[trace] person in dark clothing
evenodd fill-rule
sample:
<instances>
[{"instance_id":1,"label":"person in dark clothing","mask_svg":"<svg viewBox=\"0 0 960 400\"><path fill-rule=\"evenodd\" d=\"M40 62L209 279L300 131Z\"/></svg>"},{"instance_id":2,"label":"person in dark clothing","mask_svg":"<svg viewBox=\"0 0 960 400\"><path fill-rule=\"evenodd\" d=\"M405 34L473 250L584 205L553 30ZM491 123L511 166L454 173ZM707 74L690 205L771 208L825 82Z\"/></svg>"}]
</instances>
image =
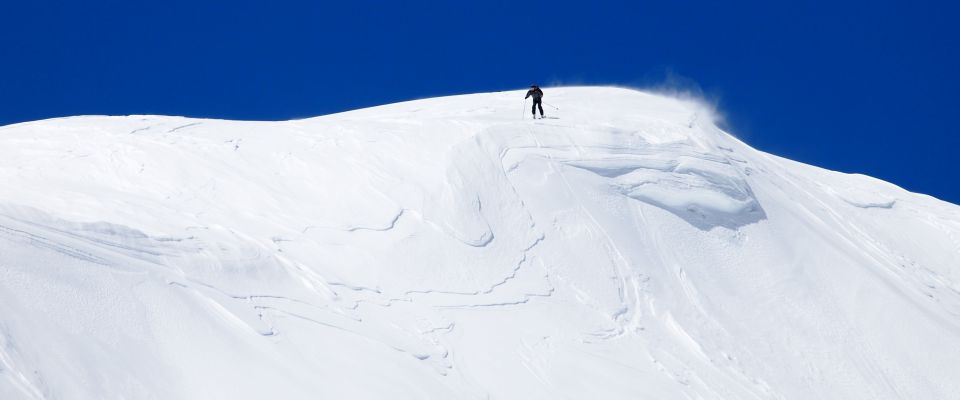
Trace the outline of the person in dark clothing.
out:
<instances>
[{"instance_id":1,"label":"person in dark clothing","mask_svg":"<svg viewBox=\"0 0 960 400\"><path fill-rule=\"evenodd\" d=\"M526 94L525 98L533 97L533 102L532 109L533 117L536 118L536 112L539 107L541 118L544 118L544 113L543 109L542 104L543 91L536 85L532 85L530 90Z\"/></svg>"}]
</instances>

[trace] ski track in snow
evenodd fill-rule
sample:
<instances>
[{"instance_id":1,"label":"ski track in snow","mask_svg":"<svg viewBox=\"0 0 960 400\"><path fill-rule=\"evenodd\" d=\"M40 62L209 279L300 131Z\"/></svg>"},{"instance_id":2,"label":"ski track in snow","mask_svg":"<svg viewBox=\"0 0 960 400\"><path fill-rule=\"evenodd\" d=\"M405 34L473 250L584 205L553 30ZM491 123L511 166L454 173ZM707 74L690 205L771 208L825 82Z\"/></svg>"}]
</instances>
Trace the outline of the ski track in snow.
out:
<instances>
[{"instance_id":1,"label":"ski track in snow","mask_svg":"<svg viewBox=\"0 0 960 400\"><path fill-rule=\"evenodd\" d=\"M960 208L868 177L827 171L758 152L714 126L710 110L694 102L614 88L547 88L559 118L534 121L516 118L517 91L427 99L289 122L243 122L152 116L62 118L0 127L0 399L102 398L580 398L739 399L960 398L955 362L960 354Z\"/></svg>"}]
</instances>

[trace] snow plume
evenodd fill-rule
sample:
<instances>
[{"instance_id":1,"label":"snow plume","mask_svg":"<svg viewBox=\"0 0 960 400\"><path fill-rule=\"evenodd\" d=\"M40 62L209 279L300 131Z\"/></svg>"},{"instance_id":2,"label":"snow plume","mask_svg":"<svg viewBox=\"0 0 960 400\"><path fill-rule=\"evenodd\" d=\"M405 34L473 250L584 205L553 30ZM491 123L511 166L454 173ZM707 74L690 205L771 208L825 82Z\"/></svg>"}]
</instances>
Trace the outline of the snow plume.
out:
<instances>
[{"instance_id":1,"label":"snow plume","mask_svg":"<svg viewBox=\"0 0 960 400\"><path fill-rule=\"evenodd\" d=\"M663 67L647 74L642 78L630 83L592 83L584 79L568 79L553 78L549 80L547 85L540 85L545 88L553 88L574 87L595 86L625 89L639 91L689 102L692 109L696 109L705 121L721 127L727 127L726 119L720 108L721 100L720 94L715 92L706 92L696 80L680 73L671 67Z\"/></svg>"},{"instance_id":2,"label":"snow plume","mask_svg":"<svg viewBox=\"0 0 960 400\"><path fill-rule=\"evenodd\" d=\"M719 93L713 92L707 93L697 81L678 72L674 68L666 67L659 73L651 74L637 89L651 92L663 96L675 98L690 102L703 111L704 115L708 116L711 122L719 126L724 126L726 122L724 115L720 110L721 97Z\"/></svg>"},{"instance_id":3,"label":"snow plume","mask_svg":"<svg viewBox=\"0 0 960 400\"><path fill-rule=\"evenodd\" d=\"M518 109L525 90L426 99L294 121L246 122L151 116L65 118L0 127L0 399L305 399L328 398L391 399L957 399L960 393L956 372L960 346L960 208L871 178L828 171L759 152L719 129L703 97L674 83L672 96L611 87L547 87L547 101L560 108L535 121Z\"/></svg>"}]
</instances>

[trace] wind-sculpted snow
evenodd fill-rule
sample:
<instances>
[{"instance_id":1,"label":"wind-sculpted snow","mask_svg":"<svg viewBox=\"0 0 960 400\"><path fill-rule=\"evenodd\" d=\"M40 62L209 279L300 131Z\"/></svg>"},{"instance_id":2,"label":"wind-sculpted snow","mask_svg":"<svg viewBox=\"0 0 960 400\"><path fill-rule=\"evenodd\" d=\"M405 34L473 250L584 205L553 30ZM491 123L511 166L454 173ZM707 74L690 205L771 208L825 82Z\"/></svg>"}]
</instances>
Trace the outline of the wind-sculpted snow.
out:
<instances>
[{"instance_id":1,"label":"wind-sculpted snow","mask_svg":"<svg viewBox=\"0 0 960 400\"><path fill-rule=\"evenodd\" d=\"M182 398L186 399L299 398L570 398L743 399L960 398L956 369L960 346L960 208L868 177L826 171L756 151L715 127L709 109L692 102L612 88L547 88L552 119L520 120L521 91L413 101L298 121L244 122L149 116L65 118L0 127L0 399Z\"/></svg>"},{"instance_id":2,"label":"wind-sculpted snow","mask_svg":"<svg viewBox=\"0 0 960 400\"><path fill-rule=\"evenodd\" d=\"M651 148L649 155L635 154L614 154L607 158L574 160L566 164L590 171L600 176L610 178L610 184L626 196L660 207L686 220L693 225L706 231L719 225L732 229L764 219L765 215L753 195L749 186L734 167L729 165L729 160L709 154L684 154L682 148L670 149Z\"/></svg>"}]
</instances>

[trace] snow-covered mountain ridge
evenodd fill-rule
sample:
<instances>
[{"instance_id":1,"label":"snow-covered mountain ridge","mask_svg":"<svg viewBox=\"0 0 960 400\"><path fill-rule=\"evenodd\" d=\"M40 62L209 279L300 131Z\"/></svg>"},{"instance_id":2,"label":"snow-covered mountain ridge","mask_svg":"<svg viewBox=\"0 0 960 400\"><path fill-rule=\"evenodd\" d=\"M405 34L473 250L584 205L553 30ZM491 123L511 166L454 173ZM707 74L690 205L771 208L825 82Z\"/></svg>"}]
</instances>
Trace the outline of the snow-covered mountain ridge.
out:
<instances>
[{"instance_id":1,"label":"snow-covered mountain ridge","mask_svg":"<svg viewBox=\"0 0 960 400\"><path fill-rule=\"evenodd\" d=\"M937 399L960 399L960 207L868 177L827 171L757 151L714 126L710 110L691 102L619 88L546 88L547 119L533 121L521 106L523 91L418 100L297 121L246 122L150 116L62 118L0 127L0 399L113 398L376 398Z\"/></svg>"}]
</instances>

